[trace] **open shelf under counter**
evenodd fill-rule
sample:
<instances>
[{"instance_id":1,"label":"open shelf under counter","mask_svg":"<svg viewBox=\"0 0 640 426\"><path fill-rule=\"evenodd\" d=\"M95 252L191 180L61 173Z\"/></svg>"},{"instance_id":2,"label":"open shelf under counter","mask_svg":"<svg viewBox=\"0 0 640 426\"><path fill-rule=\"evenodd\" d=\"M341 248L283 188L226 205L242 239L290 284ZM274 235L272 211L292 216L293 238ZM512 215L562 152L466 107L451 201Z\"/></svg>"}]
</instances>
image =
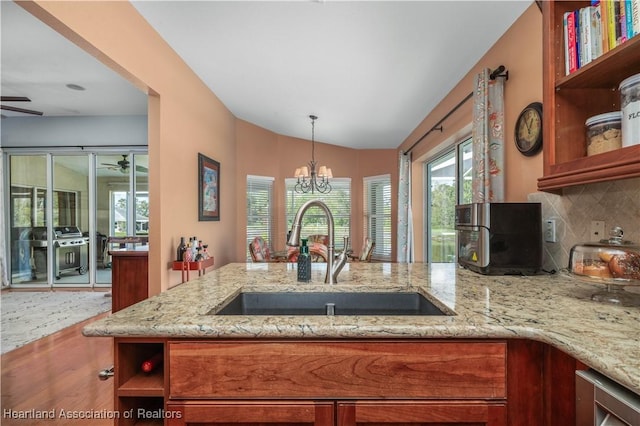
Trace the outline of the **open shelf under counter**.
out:
<instances>
[{"instance_id":1,"label":"open shelf under counter","mask_svg":"<svg viewBox=\"0 0 640 426\"><path fill-rule=\"evenodd\" d=\"M148 374L144 373L140 373L130 378L124 383L118 387L117 392L118 396L124 397L131 396L150 397L157 396L161 397L164 396L164 377L162 367L158 370Z\"/></svg>"}]
</instances>

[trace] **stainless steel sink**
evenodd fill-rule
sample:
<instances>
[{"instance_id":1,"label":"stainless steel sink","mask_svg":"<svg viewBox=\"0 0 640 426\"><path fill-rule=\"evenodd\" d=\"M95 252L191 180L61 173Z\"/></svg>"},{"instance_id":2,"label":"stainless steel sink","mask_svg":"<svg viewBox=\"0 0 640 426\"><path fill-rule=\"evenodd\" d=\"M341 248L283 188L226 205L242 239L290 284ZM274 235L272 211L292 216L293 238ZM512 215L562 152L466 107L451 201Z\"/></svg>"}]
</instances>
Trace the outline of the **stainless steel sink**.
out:
<instances>
[{"instance_id":1,"label":"stainless steel sink","mask_svg":"<svg viewBox=\"0 0 640 426\"><path fill-rule=\"evenodd\" d=\"M212 310L208 314L217 315L352 315L452 315L444 312L422 295L418 293L388 292L296 292L242 292L219 311Z\"/></svg>"}]
</instances>

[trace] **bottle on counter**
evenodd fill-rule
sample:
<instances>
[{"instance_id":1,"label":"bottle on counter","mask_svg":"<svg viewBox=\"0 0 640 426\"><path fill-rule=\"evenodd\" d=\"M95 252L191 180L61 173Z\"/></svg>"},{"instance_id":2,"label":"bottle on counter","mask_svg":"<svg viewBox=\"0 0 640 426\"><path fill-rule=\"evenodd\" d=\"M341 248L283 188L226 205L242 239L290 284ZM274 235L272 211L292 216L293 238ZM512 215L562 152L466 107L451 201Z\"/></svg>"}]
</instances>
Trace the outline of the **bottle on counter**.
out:
<instances>
[{"instance_id":1,"label":"bottle on counter","mask_svg":"<svg viewBox=\"0 0 640 426\"><path fill-rule=\"evenodd\" d=\"M183 261L186 262L190 262L192 261L194 256L193 257L192 245L192 241L191 238L188 244L187 242L187 245L183 255Z\"/></svg>"},{"instance_id":2,"label":"bottle on counter","mask_svg":"<svg viewBox=\"0 0 640 426\"><path fill-rule=\"evenodd\" d=\"M307 239L301 239L301 245L300 250L297 261L297 278L299 282L311 282L311 257L309 253L309 248L307 245Z\"/></svg>"},{"instance_id":3,"label":"bottle on counter","mask_svg":"<svg viewBox=\"0 0 640 426\"><path fill-rule=\"evenodd\" d=\"M193 242L191 247L192 253L192 259L196 259L195 258L197 254L198 241L195 235L193 238Z\"/></svg>"},{"instance_id":4,"label":"bottle on counter","mask_svg":"<svg viewBox=\"0 0 640 426\"><path fill-rule=\"evenodd\" d=\"M200 247L197 248L197 253L194 259L197 262L202 261L204 258L202 252L202 248Z\"/></svg>"},{"instance_id":5,"label":"bottle on counter","mask_svg":"<svg viewBox=\"0 0 640 426\"><path fill-rule=\"evenodd\" d=\"M184 255L184 251L186 250L185 239L184 237L180 237L180 243L177 248L176 255L176 260L179 261L183 261Z\"/></svg>"}]
</instances>

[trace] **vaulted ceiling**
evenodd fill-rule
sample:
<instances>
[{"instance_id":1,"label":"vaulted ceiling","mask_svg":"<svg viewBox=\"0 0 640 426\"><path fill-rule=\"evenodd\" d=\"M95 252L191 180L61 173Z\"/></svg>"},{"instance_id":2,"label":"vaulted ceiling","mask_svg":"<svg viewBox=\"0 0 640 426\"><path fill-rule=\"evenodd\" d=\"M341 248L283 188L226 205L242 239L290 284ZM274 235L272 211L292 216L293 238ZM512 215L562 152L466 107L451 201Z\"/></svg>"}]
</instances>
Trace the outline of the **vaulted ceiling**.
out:
<instances>
[{"instance_id":1,"label":"vaulted ceiling","mask_svg":"<svg viewBox=\"0 0 640 426\"><path fill-rule=\"evenodd\" d=\"M311 127L308 114L317 114L316 141L356 148L396 148L476 63L532 2L528 1L150 1L133 1L133 5L237 117L280 134L310 139ZM10 105L44 111L45 116L146 114L146 100L143 94L103 65L11 2L1 1L2 96L27 96L33 100L27 105L15 103ZM86 87L84 91L68 89L67 83Z\"/></svg>"}]
</instances>

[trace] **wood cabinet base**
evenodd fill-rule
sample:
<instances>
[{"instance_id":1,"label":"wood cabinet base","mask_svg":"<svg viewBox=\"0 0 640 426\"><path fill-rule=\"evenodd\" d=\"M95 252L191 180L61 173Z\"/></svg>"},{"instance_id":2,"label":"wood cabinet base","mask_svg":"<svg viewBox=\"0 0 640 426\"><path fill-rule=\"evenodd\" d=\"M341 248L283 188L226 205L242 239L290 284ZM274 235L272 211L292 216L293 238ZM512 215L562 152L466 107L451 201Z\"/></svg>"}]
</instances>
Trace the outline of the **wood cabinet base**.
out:
<instances>
[{"instance_id":1,"label":"wood cabinet base","mask_svg":"<svg viewBox=\"0 0 640 426\"><path fill-rule=\"evenodd\" d=\"M261 425L384 426L403 425L528 426L532 425L563 426L575 423L575 370L586 367L567 354L544 343L524 339L486 340L300 340L173 340L133 338L116 338L115 410L120 411L162 413L162 419L118 419L116 425L163 424L170 426L241 425ZM165 366L152 375L140 374L140 363L148 357L164 351Z\"/></svg>"}]
</instances>

